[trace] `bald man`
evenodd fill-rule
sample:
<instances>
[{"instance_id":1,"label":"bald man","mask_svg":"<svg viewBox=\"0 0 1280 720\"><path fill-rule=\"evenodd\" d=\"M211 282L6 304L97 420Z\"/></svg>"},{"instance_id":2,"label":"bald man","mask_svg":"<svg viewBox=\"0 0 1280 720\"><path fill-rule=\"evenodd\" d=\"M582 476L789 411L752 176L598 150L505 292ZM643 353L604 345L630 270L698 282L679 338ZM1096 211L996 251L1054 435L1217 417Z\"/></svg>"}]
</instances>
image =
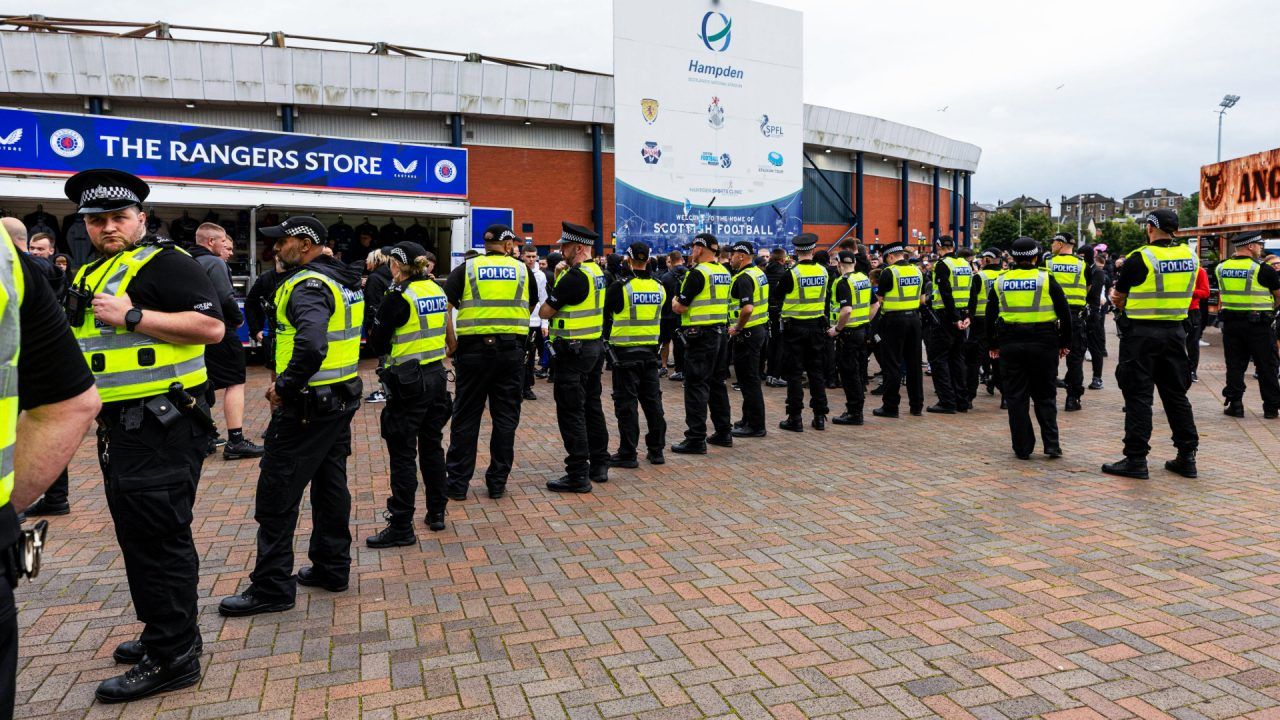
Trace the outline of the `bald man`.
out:
<instances>
[{"instance_id":1,"label":"bald man","mask_svg":"<svg viewBox=\"0 0 1280 720\"><path fill-rule=\"evenodd\" d=\"M0 218L0 222L16 247L23 253L29 253L28 240L28 232L22 221L17 218L11 217Z\"/></svg>"}]
</instances>

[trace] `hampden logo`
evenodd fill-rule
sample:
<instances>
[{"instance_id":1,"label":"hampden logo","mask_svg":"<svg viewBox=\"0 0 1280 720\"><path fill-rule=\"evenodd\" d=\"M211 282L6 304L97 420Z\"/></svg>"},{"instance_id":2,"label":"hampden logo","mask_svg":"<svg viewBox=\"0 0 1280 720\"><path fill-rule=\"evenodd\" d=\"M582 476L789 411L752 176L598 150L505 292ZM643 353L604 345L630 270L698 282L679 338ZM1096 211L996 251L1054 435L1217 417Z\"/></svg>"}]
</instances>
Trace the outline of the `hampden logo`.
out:
<instances>
[{"instance_id":1,"label":"hampden logo","mask_svg":"<svg viewBox=\"0 0 1280 720\"><path fill-rule=\"evenodd\" d=\"M651 98L645 98L640 101L642 116L646 123L651 125L655 123L659 112L659 101Z\"/></svg>"},{"instance_id":2,"label":"hampden logo","mask_svg":"<svg viewBox=\"0 0 1280 720\"><path fill-rule=\"evenodd\" d=\"M434 166L434 175L441 183L451 183L456 179L457 173L457 169L454 163L448 160L441 160Z\"/></svg>"},{"instance_id":3,"label":"hampden logo","mask_svg":"<svg viewBox=\"0 0 1280 720\"><path fill-rule=\"evenodd\" d=\"M396 177L409 178L416 177L416 170L418 166L418 160L413 160L407 165L403 164L397 159L393 157L393 164L396 171L394 174Z\"/></svg>"},{"instance_id":4,"label":"hampden logo","mask_svg":"<svg viewBox=\"0 0 1280 720\"><path fill-rule=\"evenodd\" d=\"M74 130L64 128L56 131L50 136L50 144L53 151L64 158L74 158L81 154L85 146L83 137Z\"/></svg>"},{"instance_id":5,"label":"hampden logo","mask_svg":"<svg viewBox=\"0 0 1280 720\"><path fill-rule=\"evenodd\" d=\"M713 97L710 104L707 109L708 115L708 122L711 127L717 130L721 129L724 125L725 115L725 111L718 97Z\"/></svg>"},{"instance_id":6,"label":"hampden logo","mask_svg":"<svg viewBox=\"0 0 1280 720\"><path fill-rule=\"evenodd\" d=\"M731 41L731 31L732 23L731 19L721 12L709 11L702 17L700 38L707 49L716 52L723 52L728 49Z\"/></svg>"},{"instance_id":7,"label":"hampden logo","mask_svg":"<svg viewBox=\"0 0 1280 720\"><path fill-rule=\"evenodd\" d=\"M658 164L663 152L657 146L657 142L653 141L646 141L641 151L643 161L647 164L654 165Z\"/></svg>"},{"instance_id":8,"label":"hampden logo","mask_svg":"<svg viewBox=\"0 0 1280 720\"><path fill-rule=\"evenodd\" d=\"M784 133L781 125L771 124L769 116L766 114L761 117L759 128L763 136L770 138L782 137Z\"/></svg>"}]
</instances>

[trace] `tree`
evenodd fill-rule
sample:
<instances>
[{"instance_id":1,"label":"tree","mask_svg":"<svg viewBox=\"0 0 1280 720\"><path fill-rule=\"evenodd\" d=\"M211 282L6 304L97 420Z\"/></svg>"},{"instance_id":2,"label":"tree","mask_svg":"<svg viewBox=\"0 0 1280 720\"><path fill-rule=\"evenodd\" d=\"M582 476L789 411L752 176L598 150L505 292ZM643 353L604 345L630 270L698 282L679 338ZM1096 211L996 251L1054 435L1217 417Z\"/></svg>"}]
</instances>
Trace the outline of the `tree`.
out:
<instances>
[{"instance_id":1,"label":"tree","mask_svg":"<svg viewBox=\"0 0 1280 720\"><path fill-rule=\"evenodd\" d=\"M1198 227L1198 218L1199 192L1197 191L1183 201L1178 211L1179 219L1179 226L1182 228Z\"/></svg>"},{"instance_id":2,"label":"tree","mask_svg":"<svg viewBox=\"0 0 1280 720\"><path fill-rule=\"evenodd\" d=\"M1109 221L1099 226L1099 235L1097 242L1108 244L1108 252L1113 256L1125 255L1146 243L1146 236L1144 226L1127 219Z\"/></svg>"},{"instance_id":3,"label":"tree","mask_svg":"<svg viewBox=\"0 0 1280 720\"><path fill-rule=\"evenodd\" d=\"M1018 219L1014 214L1006 211L1000 211L990 215L987 219L979 239L981 249L988 249L1009 250L1013 242L1018 236Z\"/></svg>"},{"instance_id":4,"label":"tree","mask_svg":"<svg viewBox=\"0 0 1280 720\"><path fill-rule=\"evenodd\" d=\"M1050 240L1055 231L1056 226L1048 216L1038 213L1028 214L1024 213L1022 220L1022 235L1033 238L1043 245Z\"/></svg>"}]
</instances>

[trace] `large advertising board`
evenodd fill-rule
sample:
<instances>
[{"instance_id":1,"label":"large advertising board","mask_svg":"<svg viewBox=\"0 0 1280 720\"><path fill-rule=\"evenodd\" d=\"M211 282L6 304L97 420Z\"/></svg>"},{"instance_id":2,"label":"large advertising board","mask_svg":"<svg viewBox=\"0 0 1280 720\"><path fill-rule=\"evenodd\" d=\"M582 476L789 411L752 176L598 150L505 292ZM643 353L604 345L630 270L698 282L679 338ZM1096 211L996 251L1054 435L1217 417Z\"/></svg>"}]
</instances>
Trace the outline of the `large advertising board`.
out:
<instances>
[{"instance_id":1,"label":"large advertising board","mask_svg":"<svg viewBox=\"0 0 1280 720\"><path fill-rule=\"evenodd\" d=\"M459 148L318 137L309 135L147 121L106 116L57 113L0 108L0 171L48 175L68 175L90 168L114 168L153 181L252 187L270 187L458 198L467 196L467 152Z\"/></svg>"},{"instance_id":2,"label":"large advertising board","mask_svg":"<svg viewBox=\"0 0 1280 720\"><path fill-rule=\"evenodd\" d=\"M1204 166L1201 170L1198 225L1202 227L1247 224L1280 221L1280 148Z\"/></svg>"},{"instance_id":3,"label":"large advertising board","mask_svg":"<svg viewBox=\"0 0 1280 720\"><path fill-rule=\"evenodd\" d=\"M696 232L713 232L722 242L747 238L765 247L788 246L790 237L801 232L802 146L803 120L802 13L748 0L614 0L616 234L619 246L640 238L663 250L685 244Z\"/></svg>"}]
</instances>

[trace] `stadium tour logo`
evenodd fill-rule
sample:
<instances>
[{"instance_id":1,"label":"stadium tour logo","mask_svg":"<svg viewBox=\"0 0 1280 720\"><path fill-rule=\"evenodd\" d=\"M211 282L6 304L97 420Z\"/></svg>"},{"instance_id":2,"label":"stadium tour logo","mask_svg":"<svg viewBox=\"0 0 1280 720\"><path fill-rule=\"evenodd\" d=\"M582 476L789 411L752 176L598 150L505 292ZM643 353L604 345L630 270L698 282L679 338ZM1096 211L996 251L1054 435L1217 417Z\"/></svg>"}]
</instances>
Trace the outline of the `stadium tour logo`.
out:
<instances>
[{"instance_id":1,"label":"stadium tour logo","mask_svg":"<svg viewBox=\"0 0 1280 720\"><path fill-rule=\"evenodd\" d=\"M641 151L642 158L645 163L650 165L654 165L658 164L662 154L655 141L646 141Z\"/></svg>"},{"instance_id":2,"label":"stadium tour logo","mask_svg":"<svg viewBox=\"0 0 1280 720\"><path fill-rule=\"evenodd\" d=\"M455 164L448 160L441 160L434 166L434 174L437 180L443 183L451 183L456 179L457 173L457 169Z\"/></svg>"},{"instance_id":3,"label":"stadium tour logo","mask_svg":"<svg viewBox=\"0 0 1280 720\"><path fill-rule=\"evenodd\" d=\"M771 165L775 167L781 167L784 162L783 156L779 152L773 151L768 154L768 160Z\"/></svg>"},{"instance_id":4,"label":"stadium tour logo","mask_svg":"<svg viewBox=\"0 0 1280 720\"><path fill-rule=\"evenodd\" d=\"M74 130L64 128L56 131L50 136L50 146L55 153L64 158L73 158L78 156L83 152L85 145L82 135Z\"/></svg>"},{"instance_id":5,"label":"stadium tour logo","mask_svg":"<svg viewBox=\"0 0 1280 720\"><path fill-rule=\"evenodd\" d=\"M723 13L710 11L704 14L701 23L701 30L699 37L707 49L716 52L724 52L730 47L731 37L732 20Z\"/></svg>"},{"instance_id":6,"label":"stadium tour logo","mask_svg":"<svg viewBox=\"0 0 1280 720\"><path fill-rule=\"evenodd\" d=\"M719 130L724 126L725 118L725 111L718 97L712 97L711 104L707 107L709 125L714 129Z\"/></svg>"}]
</instances>

